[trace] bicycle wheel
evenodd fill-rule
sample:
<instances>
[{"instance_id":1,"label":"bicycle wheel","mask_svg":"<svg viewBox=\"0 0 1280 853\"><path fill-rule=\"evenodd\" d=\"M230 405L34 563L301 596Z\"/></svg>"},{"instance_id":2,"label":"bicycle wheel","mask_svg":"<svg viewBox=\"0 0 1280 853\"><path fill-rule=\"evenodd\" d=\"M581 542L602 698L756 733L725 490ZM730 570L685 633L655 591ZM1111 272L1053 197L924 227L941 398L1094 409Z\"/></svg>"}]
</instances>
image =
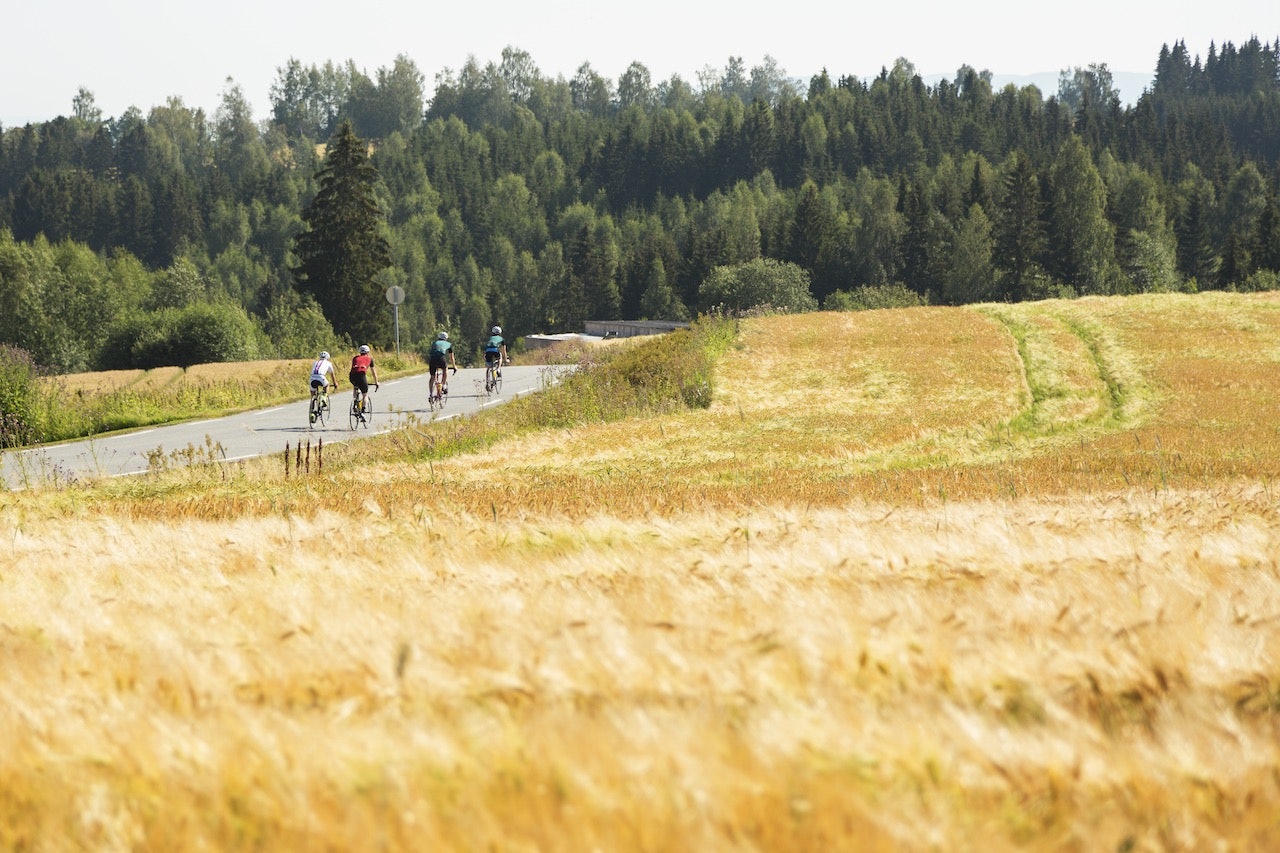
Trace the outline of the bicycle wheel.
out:
<instances>
[{"instance_id":1,"label":"bicycle wheel","mask_svg":"<svg viewBox=\"0 0 1280 853\"><path fill-rule=\"evenodd\" d=\"M308 412L309 428L313 428L320 416L319 401L318 395L313 392L310 399Z\"/></svg>"},{"instance_id":2,"label":"bicycle wheel","mask_svg":"<svg viewBox=\"0 0 1280 853\"><path fill-rule=\"evenodd\" d=\"M362 419L359 403L358 399L353 395L349 410L349 426L352 431L356 430Z\"/></svg>"}]
</instances>

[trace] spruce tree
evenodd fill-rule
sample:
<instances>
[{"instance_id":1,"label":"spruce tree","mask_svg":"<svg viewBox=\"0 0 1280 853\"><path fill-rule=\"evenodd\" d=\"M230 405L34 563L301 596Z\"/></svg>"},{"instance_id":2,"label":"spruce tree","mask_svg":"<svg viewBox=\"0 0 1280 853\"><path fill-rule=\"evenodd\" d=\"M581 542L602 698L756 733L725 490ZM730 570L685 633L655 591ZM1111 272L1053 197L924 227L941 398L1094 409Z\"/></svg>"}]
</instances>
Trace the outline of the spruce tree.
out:
<instances>
[{"instance_id":1,"label":"spruce tree","mask_svg":"<svg viewBox=\"0 0 1280 853\"><path fill-rule=\"evenodd\" d=\"M1019 302L1030 297L1039 265L1039 260L1046 244L1042 219L1042 207L1039 181L1029 158L1018 150L1012 157L1003 182L1003 194L998 207L995 238L998 259L1003 271L1000 297Z\"/></svg>"},{"instance_id":2,"label":"spruce tree","mask_svg":"<svg viewBox=\"0 0 1280 853\"><path fill-rule=\"evenodd\" d=\"M383 217L373 190L381 178L369 159L364 141L356 136L350 122L343 122L328 148L324 163L316 175L320 189L302 214L308 228L295 238L294 252L298 260L292 271L302 291L312 293L337 333L349 335L354 343L385 341L388 329L382 288L376 276L391 264L390 248L381 231Z\"/></svg>"}]
</instances>

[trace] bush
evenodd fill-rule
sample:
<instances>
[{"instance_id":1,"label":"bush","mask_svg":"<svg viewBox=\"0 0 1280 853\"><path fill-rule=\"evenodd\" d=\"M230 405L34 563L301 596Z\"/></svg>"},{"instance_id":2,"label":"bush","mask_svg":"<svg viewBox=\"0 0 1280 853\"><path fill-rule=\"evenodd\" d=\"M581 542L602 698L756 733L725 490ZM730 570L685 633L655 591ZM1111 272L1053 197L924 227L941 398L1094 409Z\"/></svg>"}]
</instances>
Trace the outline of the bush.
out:
<instances>
[{"instance_id":1,"label":"bush","mask_svg":"<svg viewBox=\"0 0 1280 853\"><path fill-rule=\"evenodd\" d=\"M32 443L40 438L36 420L38 388L36 382L38 368L28 352L6 344L0 344L0 447L16 447Z\"/></svg>"},{"instance_id":2,"label":"bush","mask_svg":"<svg viewBox=\"0 0 1280 853\"><path fill-rule=\"evenodd\" d=\"M1280 290L1280 274L1272 270L1259 270L1250 274L1237 288L1239 292L1258 292Z\"/></svg>"},{"instance_id":3,"label":"bush","mask_svg":"<svg viewBox=\"0 0 1280 853\"><path fill-rule=\"evenodd\" d=\"M180 311L175 322L169 346L173 360L167 363L185 367L196 364L253 360L259 357L256 327L242 307L228 303L192 305Z\"/></svg>"},{"instance_id":4,"label":"bush","mask_svg":"<svg viewBox=\"0 0 1280 853\"><path fill-rule=\"evenodd\" d=\"M243 309L229 303L199 303L180 309L162 309L129 318L111 329L99 359L104 369L154 368L164 366L188 366L205 363L252 360L259 357L258 330Z\"/></svg>"},{"instance_id":5,"label":"bush","mask_svg":"<svg viewBox=\"0 0 1280 853\"><path fill-rule=\"evenodd\" d=\"M836 291L827 296L823 304L824 310L835 311L851 311L893 308L913 307L929 304L927 299L901 283L861 286L851 291Z\"/></svg>"},{"instance_id":6,"label":"bush","mask_svg":"<svg viewBox=\"0 0 1280 853\"><path fill-rule=\"evenodd\" d=\"M816 310L818 305L810 290L810 281L807 271L795 264L764 258L740 264L715 267L699 287L699 300L705 309L721 308L736 312L768 307L777 313L800 313Z\"/></svg>"}]
</instances>

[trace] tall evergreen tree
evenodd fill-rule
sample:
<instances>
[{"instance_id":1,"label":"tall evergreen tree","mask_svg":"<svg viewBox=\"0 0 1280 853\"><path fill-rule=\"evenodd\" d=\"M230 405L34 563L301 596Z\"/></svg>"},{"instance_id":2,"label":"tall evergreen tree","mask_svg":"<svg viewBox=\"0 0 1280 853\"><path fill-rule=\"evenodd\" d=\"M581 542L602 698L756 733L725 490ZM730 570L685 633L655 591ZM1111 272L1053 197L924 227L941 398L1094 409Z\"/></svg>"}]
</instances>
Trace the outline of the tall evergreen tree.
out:
<instances>
[{"instance_id":1,"label":"tall evergreen tree","mask_svg":"<svg viewBox=\"0 0 1280 853\"><path fill-rule=\"evenodd\" d=\"M664 265L661 257L654 257L641 299L641 319L666 320L685 320L688 316L687 311L675 294L667 278Z\"/></svg>"},{"instance_id":2,"label":"tall evergreen tree","mask_svg":"<svg viewBox=\"0 0 1280 853\"><path fill-rule=\"evenodd\" d=\"M1050 170L1050 222L1049 239L1053 274L1082 294L1105 294L1111 292L1111 273L1115 265L1114 231L1106 216L1106 188L1084 144L1078 137L1068 136Z\"/></svg>"},{"instance_id":3,"label":"tall evergreen tree","mask_svg":"<svg viewBox=\"0 0 1280 853\"><path fill-rule=\"evenodd\" d=\"M1041 215L1042 207L1039 183L1029 158L1018 150L1013 156L1003 182L1003 195L999 203L995 237L998 255L1003 272L1000 293L1003 298L1019 301L1026 299L1030 295L1040 256L1044 249L1045 239Z\"/></svg>"},{"instance_id":4,"label":"tall evergreen tree","mask_svg":"<svg viewBox=\"0 0 1280 853\"><path fill-rule=\"evenodd\" d=\"M312 293L337 332L348 335L358 342L384 341L387 336L382 289L376 275L391 264L390 246L381 232L383 217L374 194L380 176L369 159L364 141L357 137L350 123L343 122L329 147L324 163L316 175L319 187L315 197L302 213L307 228L295 238L294 252L299 262L291 269L302 291Z\"/></svg>"},{"instance_id":5,"label":"tall evergreen tree","mask_svg":"<svg viewBox=\"0 0 1280 853\"><path fill-rule=\"evenodd\" d=\"M990 301L997 296L992 262L994 243L990 222L981 204L974 203L958 227L951 246L950 259L942 289L943 301L952 304L963 304L973 302Z\"/></svg>"},{"instance_id":6,"label":"tall evergreen tree","mask_svg":"<svg viewBox=\"0 0 1280 853\"><path fill-rule=\"evenodd\" d=\"M1255 269L1267 269L1273 271L1280 271L1280 207L1274 194L1269 199L1259 219L1258 231L1255 238L1252 256Z\"/></svg>"},{"instance_id":7,"label":"tall evergreen tree","mask_svg":"<svg viewBox=\"0 0 1280 853\"><path fill-rule=\"evenodd\" d=\"M1233 228L1229 232L1225 242L1222 260L1218 270L1217 283L1220 288L1226 290L1235 290L1249 277L1253 268L1247 241Z\"/></svg>"}]
</instances>

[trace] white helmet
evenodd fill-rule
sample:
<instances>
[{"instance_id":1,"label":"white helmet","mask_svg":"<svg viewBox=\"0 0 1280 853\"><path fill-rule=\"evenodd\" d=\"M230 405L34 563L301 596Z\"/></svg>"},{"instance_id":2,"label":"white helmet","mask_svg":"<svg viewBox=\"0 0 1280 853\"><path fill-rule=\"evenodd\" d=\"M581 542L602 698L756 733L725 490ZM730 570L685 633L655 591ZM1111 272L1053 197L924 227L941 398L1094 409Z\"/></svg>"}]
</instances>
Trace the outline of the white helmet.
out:
<instances>
[{"instance_id":1,"label":"white helmet","mask_svg":"<svg viewBox=\"0 0 1280 853\"><path fill-rule=\"evenodd\" d=\"M319 355L319 359L329 359L331 354L327 351L322 351Z\"/></svg>"},{"instance_id":2,"label":"white helmet","mask_svg":"<svg viewBox=\"0 0 1280 853\"><path fill-rule=\"evenodd\" d=\"M490 332L493 334L501 334L502 330L500 326L495 325Z\"/></svg>"},{"instance_id":3,"label":"white helmet","mask_svg":"<svg viewBox=\"0 0 1280 853\"><path fill-rule=\"evenodd\" d=\"M370 351L370 347L367 345L361 345L359 348L359 354L368 354Z\"/></svg>"},{"instance_id":4,"label":"white helmet","mask_svg":"<svg viewBox=\"0 0 1280 853\"><path fill-rule=\"evenodd\" d=\"M437 337L440 340L448 340L449 334L444 331L439 331Z\"/></svg>"}]
</instances>

